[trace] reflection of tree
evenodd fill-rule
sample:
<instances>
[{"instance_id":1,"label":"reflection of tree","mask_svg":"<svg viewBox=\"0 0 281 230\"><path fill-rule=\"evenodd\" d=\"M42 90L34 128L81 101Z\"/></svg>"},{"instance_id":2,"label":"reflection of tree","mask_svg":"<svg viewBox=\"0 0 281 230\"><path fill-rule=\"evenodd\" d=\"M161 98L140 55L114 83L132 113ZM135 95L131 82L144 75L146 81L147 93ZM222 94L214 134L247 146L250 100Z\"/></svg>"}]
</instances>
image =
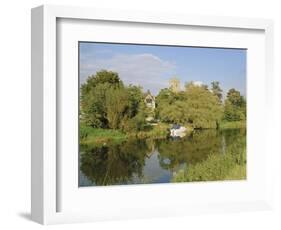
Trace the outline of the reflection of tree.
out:
<instances>
[{"instance_id":1,"label":"reflection of tree","mask_svg":"<svg viewBox=\"0 0 281 230\"><path fill-rule=\"evenodd\" d=\"M97 185L124 184L125 184L132 180L134 175L137 175L138 177L142 177L142 169L144 165L145 159L148 149L144 141L129 141L120 145L97 147L90 148L84 147L84 152L81 156L81 163L80 168L86 177Z\"/></svg>"},{"instance_id":2,"label":"reflection of tree","mask_svg":"<svg viewBox=\"0 0 281 230\"><path fill-rule=\"evenodd\" d=\"M143 140L130 140L121 144L114 144L101 147L85 146L81 146L80 165L81 172L93 183L97 185L107 185L120 184L137 183L143 179L143 170L146 158L150 158L152 153L159 152L158 157L159 162L154 163L159 164L161 168L170 171L175 172L184 165L187 165L187 169L206 160L210 154L223 154L230 153L233 157L230 159L234 159L237 164L245 164L246 159L245 152L245 130L218 130L210 129L206 130L194 131L191 136L175 140L168 139L156 140L149 139ZM215 165L210 165L210 167L218 167Z\"/></svg>"},{"instance_id":3,"label":"reflection of tree","mask_svg":"<svg viewBox=\"0 0 281 230\"><path fill-rule=\"evenodd\" d=\"M210 154L207 159L199 163L193 164L188 165L188 167L174 175L172 181L177 182L202 181L226 180L231 180L235 179L238 180L246 178L246 136L244 130L226 130L221 132L223 143L222 149L224 149L224 154Z\"/></svg>"},{"instance_id":4,"label":"reflection of tree","mask_svg":"<svg viewBox=\"0 0 281 230\"><path fill-rule=\"evenodd\" d=\"M227 146L236 141L239 136L243 136L240 130L228 130L220 131L212 129L208 130L204 130L196 131L189 137L183 138L184 139L159 141L157 145L159 153L159 160L161 167L165 169L174 170L182 164L184 163L191 164L195 164L204 160L211 154L221 154L225 149L225 145Z\"/></svg>"},{"instance_id":5,"label":"reflection of tree","mask_svg":"<svg viewBox=\"0 0 281 230\"><path fill-rule=\"evenodd\" d=\"M188 163L188 164L200 161L205 159L210 152L210 151L215 152L219 152L220 148L220 142L221 138L216 135L216 130L203 130L205 131L194 132L192 136L186 138L175 140L169 140L163 141L158 143L159 158L160 164L163 168L172 170L177 168L180 164L184 163ZM168 161L164 159L170 159Z\"/></svg>"},{"instance_id":6,"label":"reflection of tree","mask_svg":"<svg viewBox=\"0 0 281 230\"><path fill-rule=\"evenodd\" d=\"M246 129L235 129L233 130L227 130L229 131L225 133L226 145L226 151L232 155L235 160L235 163L239 165L247 163L246 162Z\"/></svg>"}]
</instances>

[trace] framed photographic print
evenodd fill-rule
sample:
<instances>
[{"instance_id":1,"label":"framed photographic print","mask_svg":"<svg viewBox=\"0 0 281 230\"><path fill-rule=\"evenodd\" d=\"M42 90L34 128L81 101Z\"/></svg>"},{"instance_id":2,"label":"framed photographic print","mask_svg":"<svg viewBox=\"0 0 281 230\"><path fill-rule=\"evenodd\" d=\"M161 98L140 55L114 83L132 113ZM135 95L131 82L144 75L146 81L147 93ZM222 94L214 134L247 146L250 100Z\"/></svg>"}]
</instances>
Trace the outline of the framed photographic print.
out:
<instances>
[{"instance_id":1,"label":"framed photographic print","mask_svg":"<svg viewBox=\"0 0 281 230\"><path fill-rule=\"evenodd\" d=\"M272 113L273 53L273 25L270 20L160 14L139 12L105 11L97 9L57 6L43 6L32 9L32 219L43 224L161 216L184 215L191 213L238 211L267 209L271 207L271 153L267 141L270 136L270 117Z\"/></svg>"}]
</instances>

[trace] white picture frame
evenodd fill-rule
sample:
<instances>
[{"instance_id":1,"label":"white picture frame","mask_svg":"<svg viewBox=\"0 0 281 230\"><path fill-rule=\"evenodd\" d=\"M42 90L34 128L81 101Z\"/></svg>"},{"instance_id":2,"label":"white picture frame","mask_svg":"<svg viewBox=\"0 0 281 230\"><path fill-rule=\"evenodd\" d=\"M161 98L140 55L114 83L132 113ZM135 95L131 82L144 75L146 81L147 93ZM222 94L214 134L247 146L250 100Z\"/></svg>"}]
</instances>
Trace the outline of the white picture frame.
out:
<instances>
[{"instance_id":1,"label":"white picture frame","mask_svg":"<svg viewBox=\"0 0 281 230\"><path fill-rule=\"evenodd\" d=\"M251 74L255 73L258 77L256 84L253 80L246 82L251 85L255 84L261 93L250 89L249 100L253 102L249 110L248 124L251 128L248 133L249 144L254 143L254 139L270 138L269 131L273 105L272 85L273 81L273 24L272 20L223 17L177 15L156 13L107 10L73 7L45 5L32 9L32 161L32 182L31 194L32 200L31 207L32 219L42 224L51 224L114 219L135 218L192 214L198 213L255 210L264 210L272 207L271 151L268 145L258 142L256 147L249 147L248 151L258 151L255 168L262 166L262 175L257 173L253 177L255 181L261 175L261 182L250 184L251 180L244 182L227 182L222 185L215 182L209 182L206 186L202 183L192 184L175 184L135 186L117 186L113 188L97 188L93 190L84 190L82 196L77 193L65 191L66 186L61 168L61 164L65 157L56 155L59 150L58 128L59 124L58 114L61 109L57 99L61 93L57 78L59 61L58 54L59 50L58 41L61 20L80 21L98 21L114 26L114 22L130 23L131 27L135 23L149 25L156 27L182 28L190 27L208 31L208 29L225 30L241 30L243 34L252 31L257 31L262 34L256 43L252 40L253 45L259 46L260 58L254 56L254 51L250 57L250 65L258 64L257 73L253 70ZM213 194L219 190L228 191L229 189L245 191L245 197L239 195L234 199L229 199L219 194L216 198L208 197L204 198L202 202L194 201L180 202L189 190L195 197L198 191L206 190ZM162 190L166 190L167 197L175 195L175 199L161 205L159 200L148 200L148 205L142 205L146 200L139 199L134 208L131 204L130 196L153 194L163 198ZM101 202L94 201L96 205L88 205L81 199L94 193L99 196L99 201L109 199L104 206ZM263 129L261 134L255 134L254 130L255 122L261 117L265 117L268 126ZM231 47L232 43L222 42L223 38L216 35L210 35L217 39L210 46L224 44ZM109 196L114 197L118 196L122 198L123 205L108 198ZM64 165L63 169L73 173L77 173L77 169ZM78 163L71 159L64 164L73 165ZM261 104L253 103L258 98L262 100ZM250 45L251 37L249 37L247 42L245 37L245 43ZM62 200L68 204L61 208ZM256 113L260 113L256 118L252 117ZM233 41L241 39L234 36ZM83 34L91 33L84 30ZM250 196L256 189L255 195ZM74 180L69 188L73 187ZM119 37L123 42L125 38ZM161 42L167 44L168 40ZM78 22L77 28L81 27ZM69 52L71 58L73 53ZM174 39L171 44L175 43Z\"/></svg>"}]
</instances>

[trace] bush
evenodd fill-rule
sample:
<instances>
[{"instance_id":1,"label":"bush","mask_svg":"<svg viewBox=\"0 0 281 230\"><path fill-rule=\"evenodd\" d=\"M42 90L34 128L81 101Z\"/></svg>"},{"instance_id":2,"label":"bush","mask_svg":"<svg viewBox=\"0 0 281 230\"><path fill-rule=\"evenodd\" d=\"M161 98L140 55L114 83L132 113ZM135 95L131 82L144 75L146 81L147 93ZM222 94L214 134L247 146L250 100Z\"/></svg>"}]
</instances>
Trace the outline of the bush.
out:
<instances>
[{"instance_id":1,"label":"bush","mask_svg":"<svg viewBox=\"0 0 281 230\"><path fill-rule=\"evenodd\" d=\"M123 119L121 126L122 131L126 132L127 133L141 131L145 129L146 122L145 119L144 115L143 115L140 113L136 115L136 116L131 119Z\"/></svg>"}]
</instances>

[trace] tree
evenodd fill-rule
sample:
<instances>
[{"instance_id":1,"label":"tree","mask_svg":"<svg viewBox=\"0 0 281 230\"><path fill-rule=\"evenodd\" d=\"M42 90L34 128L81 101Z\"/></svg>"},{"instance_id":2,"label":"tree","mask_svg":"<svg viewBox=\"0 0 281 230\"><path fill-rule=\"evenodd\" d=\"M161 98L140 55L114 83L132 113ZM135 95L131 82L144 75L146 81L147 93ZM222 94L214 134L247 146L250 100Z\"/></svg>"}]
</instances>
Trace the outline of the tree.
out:
<instances>
[{"instance_id":1,"label":"tree","mask_svg":"<svg viewBox=\"0 0 281 230\"><path fill-rule=\"evenodd\" d=\"M93 87L91 91L89 88L85 89L87 87L81 89L81 102L80 104L81 116L80 118L82 122L89 126L101 128L103 128L107 127L106 112L105 104L106 90L109 88L108 85L102 84L100 84L95 87Z\"/></svg>"},{"instance_id":2,"label":"tree","mask_svg":"<svg viewBox=\"0 0 281 230\"><path fill-rule=\"evenodd\" d=\"M208 90L207 85L196 85L192 82L188 82L185 86L185 91L181 92L175 93L168 89L161 90L156 98L157 104L157 111L158 117L161 121L171 123L187 124L191 125L195 128L216 128L218 123L221 119L223 114L223 109L218 97Z\"/></svg>"},{"instance_id":3,"label":"tree","mask_svg":"<svg viewBox=\"0 0 281 230\"><path fill-rule=\"evenodd\" d=\"M129 117L133 117L136 116L140 109L141 105L141 102L142 104L144 100L143 91L142 93L142 88L138 86L130 85L127 88L128 93L129 97L129 109L128 113Z\"/></svg>"},{"instance_id":4,"label":"tree","mask_svg":"<svg viewBox=\"0 0 281 230\"><path fill-rule=\"evenodd\" d=\"M144 126L145 121L144 106L144 101L143 93L141 88L134 85L124 86L117 73L109 71L102 70L93 75L89 76L86 82L81 86L80 107L80 116L81 122L88 126L91 126L97 128L102 128L121 129L125 131L131 131L130 128L141 130Z\"/></svg>"},{"instance_id":5,"label":"tree","mask_svg":"<svg viewBox=\"0 0 281 230\"><path fill-rule=\"evenodd\" d=\"M185 94L188 111L187 118L188 116L188 122L192 124L194 128L216 128L223 115L223 109L218 97L212 93L204 87L195 85L191 83L186 84L186 89Z\"/></svg>"},{"instance_id":6,"label":"tree","mask_svg":"<svg viewBox=\"0 0 281 230\"><path fill-rule=\"evenodd\" d=\"M219 83L218 81L214 81L212 82L211 83L211 90L215 96L216 95L219 99L221 102L222 100L223 92L224 91L220 88Z\"/></svg>"},{"instance_id":7,"label":"tree","mask_svg":"<svg viewBox=\"0 0 281 230\"><path fill-rule=\"evenodd\" d=\"M120 123L125 114L129 107L129 95L125 88L121 87L116 89L112 88L108 89L106 93L106 98L105 102L106 110L106 116L108 123L109 128L116 129L120 128Z\"/></svg>"},{"instance_id":8,"label":"tree","mask_svg":"<svg viewBox=\"0 0 281 230\"><path fill-rule=\"evenodd\" d=\"M160 111L159 115L162 121L170 123L185 124L188 122L188 115L187 106L185 102L183 101L176 101L172 104L169 104L162 108Z\"/></svg>"},{"instance_id":9,"label":"tree","mask_svg":"<svg viewBox=\"0 0 281 230\"><path fill-rule=\"evenodd\" d=\"M240 92L234 89L230 89L227 94L227 97L224 104L224 119L228 121L236 121L245 120L246 118L246 101L244 97L242 96L241 96Z\"/></svg>"},{"instance_id":10,"label":"tree","mask_svg":"<svg viewBox=\"0 0 281 230\"><path fill-rule=\"evenodd\" d=\"M107 111L105 105L106 93L108 89L123 87L123 84L119 77L117 73L110 71L103 70L98 72L94 75L89 76L87 80L81 87L80 104L81 116L81 120L87 125L94 127L104 128L107 127L108 123L106 116Z\"/></svg>"},{"instance_id":11,"label":"tree","mask_svg":"<svg viewBox=\"0 0 281 230\"><path fill-rule=\"evenodd\" d=\"M239 91L238 91L233 88L229 90L227 94L227 101L228 99L230 103L235 106L239 106L237 107L241 106L242 102L242 96L241 96Z\"/></svg>"},{"instance_id":12,"label":"tree","mask_svg":"<svg viewBox=\"0 0 281 230\"><path fill-rule=\"evenodd\" d=\"M170 89L164 88L165 89L161 89L159 93L156 97L156 117L161 119L163 120L167 120L165 119L167 118L163 119L164 112L161 110L170 109L166 107L168 107L172 105L176 102L180 101L184 101L184 93L181 91L176 93L174 92ZM172 108L169 110L171 111L174 109ZM175 105L176 107L178 106L176 105Z\"/></svg>"},{"instance_id":13,"label":"tree","mask_svg":"<svg viewBox=\"0 0 281 230\"><path fill-rule=\"evenodd\" d=\"M90 91L98 85L101 84L107 84L114 87L118 87L123 84L118 75L118 73L112 71L102 70L97 72L96 73L96 74L88 77L86 83L82 85L82 90L85 91Z\"/></svg>"}]
</instances>

